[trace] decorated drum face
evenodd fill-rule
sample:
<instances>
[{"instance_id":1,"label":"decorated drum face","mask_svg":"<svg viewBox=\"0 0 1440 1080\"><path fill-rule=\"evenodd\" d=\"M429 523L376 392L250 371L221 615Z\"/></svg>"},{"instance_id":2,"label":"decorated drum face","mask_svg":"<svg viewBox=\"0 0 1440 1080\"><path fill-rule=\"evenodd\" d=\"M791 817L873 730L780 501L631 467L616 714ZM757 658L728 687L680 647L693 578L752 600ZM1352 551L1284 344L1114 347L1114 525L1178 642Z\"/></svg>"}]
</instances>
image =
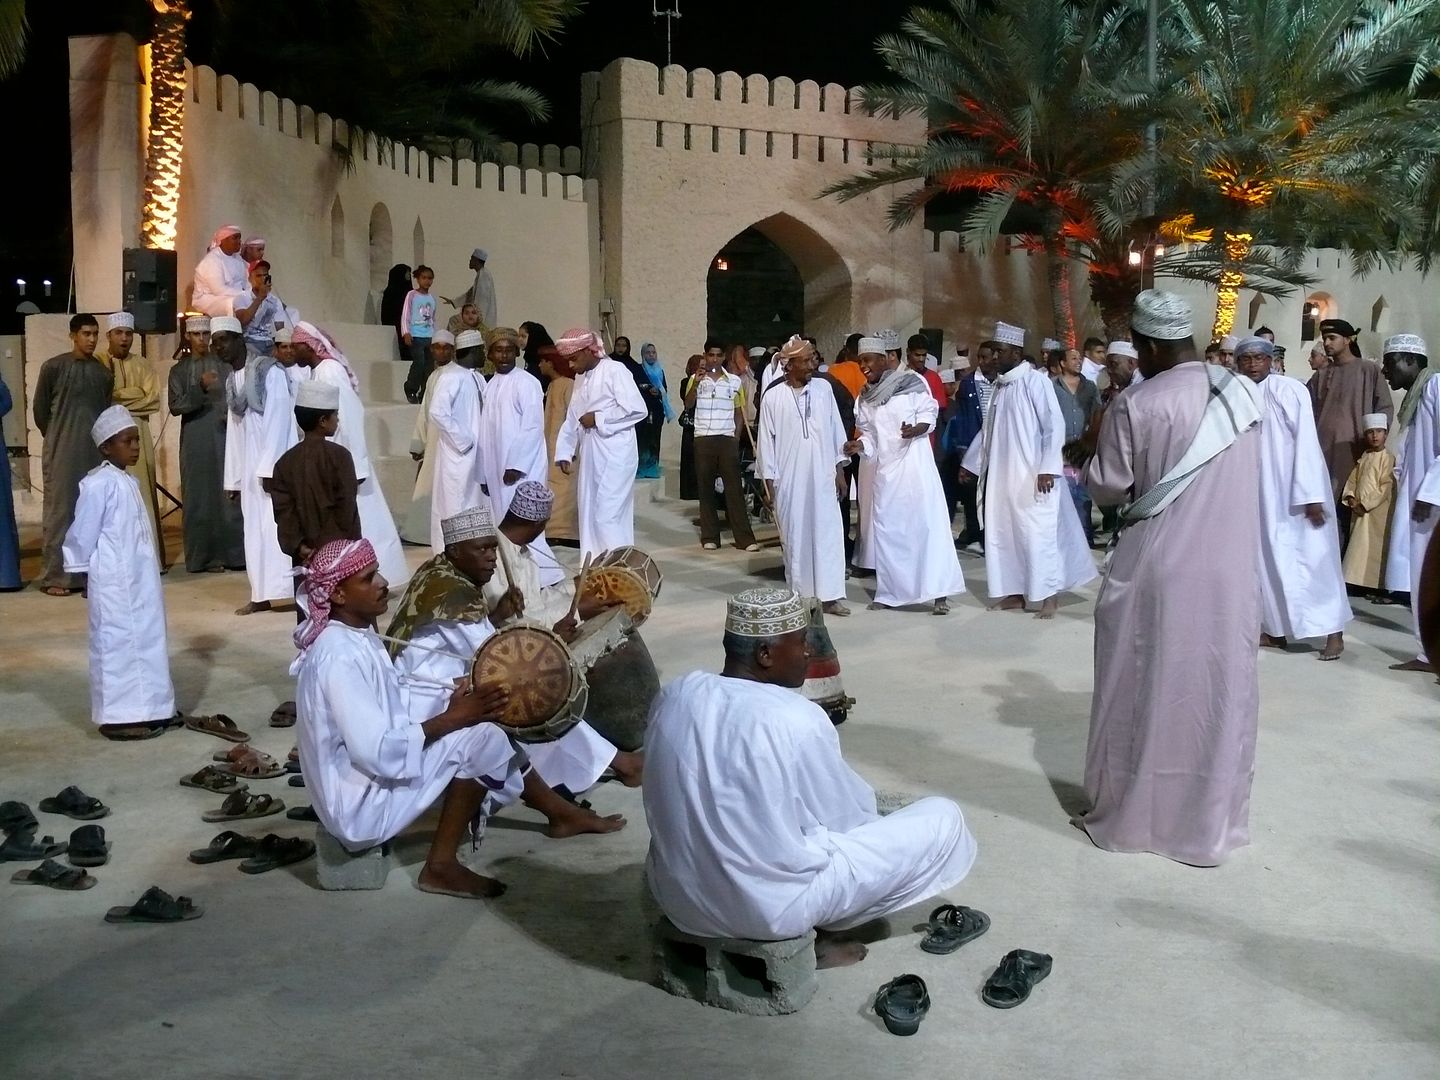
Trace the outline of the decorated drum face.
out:
<instances>
[{"instance_id":1,"label":"decorated drum face","mask_svg":"<svg viewBox=\"0 0 1440 1080\"><path fill-rule=\"evenodd\" d=\"M654 598L658 596L664 578L655 560L636 547L622 546L602 555L597 566L591 569L585 579L584 594L605 603L621 603L625 608L635 626L642 624L651 612Z\"/></svg>"},{"instance_id":2,"label":"decorated drum face","mask_svg":"<svg viewBox=\"0 0 1440 1080\"><path fill-rule=\"evenodd\" d=\"M499 630L478 649L472 665L472 683L477 686L501 684L510 692L510 698L498 726L521 742L549 742L568 732L583 714L589 690L582 672L563 641L546 626L530 623L518 623Z\"/></svg>"}]
</instances>

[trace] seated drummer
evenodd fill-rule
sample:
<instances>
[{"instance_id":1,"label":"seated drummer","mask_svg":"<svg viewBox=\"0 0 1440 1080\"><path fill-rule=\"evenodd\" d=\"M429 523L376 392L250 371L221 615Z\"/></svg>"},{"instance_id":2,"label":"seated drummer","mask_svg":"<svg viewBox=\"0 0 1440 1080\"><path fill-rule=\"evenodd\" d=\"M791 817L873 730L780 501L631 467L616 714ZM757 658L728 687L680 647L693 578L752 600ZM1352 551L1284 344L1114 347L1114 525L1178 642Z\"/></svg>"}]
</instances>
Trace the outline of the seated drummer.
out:
<instances>
[{"instance_id":1,"label":"seated drummer","mask_svg":"<svg viewBox=\"0 0 1440 1080\"><path fill-rule=\"evenodd\" d=\"M808 614L803 599L790 589L767 587L745 591L729 600L723 640L726 661L721 675L696 671L667 684L653 705L647 735L644 804L651 835L646 878L661 909L678 929L698 936L770 940L799 937L817 929L817 965L829 968L857 962L866 955L863 944L837 941L826 932L850 929L953 887L968 874L977 850L957 804L944 798L923 798L884 818L877 814L875 791L844 762L835 728L822 709L797 692L806 675Z\"/></svg>"},{"instance_id":2,"label":"seated drummer","mask_svg":"<svg viewBox=\"0 0 1440 1080\"><path fill-rule=\"evenodd\" d=\"M518 589L521 602L520 613L527 618L549 625L568 643L578 635L578 621L569 615L574 589L564 582L544 588L541 583L549 571L560 568L548 551L534 544L548 524L555 496L548 486L538 481L526 480L516 486L509 509L498 527L498 542L502 556L493 576L483 590L486 599L493 607L507 591ZM577 608L578 620L589 620L622 602L618 600L602 601L590 595L581 595ZM506 573L507 567L517 580L510 582Z\"/></svg>"},{"instance_id":3,"label":"seated drummer","mask_svg":"<svg viewBox=\"0 0 1440 1080\"><path fill-rule=\"evenodd\" d=\"M421 716L442 707L449 693L437 687L468 675L469 665L457 657L472 657L502 622L516 614L520 606L519 590L511 589L487 606L482 590L495 572L499 539L489 508L478 507L441 521L445 550L419 567L402 597L386 636L412 643L411 647L391 642L397 668L410 696L412 715ZM610 832L626 824L622 815L603 817L556 794L551 788L578 794L594 786L608 768L627 786L639 786L643 765L643 755L620 751L583 720L555 742L526 745L525 751L537 775L528 777L523 801L549 818L548 835L558 838L585 832Z\"/></svg>"},{"instance_id":4,"label":"seated drummer","mask_svg":"<svg viewBox=\"0 0 1440 1080\"><path fill-rule=\"evenodd\" d=\"M293 632L300 654L291 670L298 678L299 755L319 823L349 850L358 852L391 840L440 799L442 807L432 843L417 883L422 891L469 898L495 897L505 890L500 882L473 872L459 862L456 851L475 818L513 800L521 791L520 757L502 730L489 723L505 709L508 695L498 688L456 688L422 722L411 721L404 690L374 627L374 620L386 610L389 591L370 542L363 539L329 541L312 555L303 584L308 600L308 618Z\"/></svg>"}]
</instances>

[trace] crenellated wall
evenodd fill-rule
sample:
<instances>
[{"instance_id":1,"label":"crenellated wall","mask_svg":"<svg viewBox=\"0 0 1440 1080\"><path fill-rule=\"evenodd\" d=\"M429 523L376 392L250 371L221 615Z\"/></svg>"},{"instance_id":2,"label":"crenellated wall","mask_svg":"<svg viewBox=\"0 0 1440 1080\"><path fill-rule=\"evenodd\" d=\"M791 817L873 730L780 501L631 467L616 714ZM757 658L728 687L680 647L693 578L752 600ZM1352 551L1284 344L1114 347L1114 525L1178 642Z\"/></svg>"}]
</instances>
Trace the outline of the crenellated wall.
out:
<instances>
[{"instance_id":1,"label":"crenellated wall","mask_svg":"<svg viewBox=\"0 0 1440 1080\"><path fill-rule=\"evenodd\" d=\"M655 65L622 58L581 80L585 159L598 179L603 295L613 300L616 328L636 339L654 340L675 371L702 344L706 326L707 272L716 253L734 236L753 225L790 255L806 284L806 329L820 339L822 351L833 352L853 326L894 326L906 332L920 325L924 290L923 231L918 225L890 231L885 214L895 190L845 202L817 198L821 189L877 158L883 147L919 143L924 134L920 119L870 115L858 105L858 92L837 86Z\"/></svg>"}]
</instances>

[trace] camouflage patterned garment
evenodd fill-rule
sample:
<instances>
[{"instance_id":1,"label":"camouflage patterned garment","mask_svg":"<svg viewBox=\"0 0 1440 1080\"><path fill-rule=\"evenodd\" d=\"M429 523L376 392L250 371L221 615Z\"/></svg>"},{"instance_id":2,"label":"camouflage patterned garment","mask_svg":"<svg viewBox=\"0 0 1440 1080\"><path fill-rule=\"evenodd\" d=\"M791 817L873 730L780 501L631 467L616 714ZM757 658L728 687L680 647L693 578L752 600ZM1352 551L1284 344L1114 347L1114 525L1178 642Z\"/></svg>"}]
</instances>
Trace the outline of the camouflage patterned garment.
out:
<instances>
[{"instance_id":1,"label":"camouflage patterned garment","mask_svg":"<svg viewBox=\"0 0 1440 1080\"><path fill-rule=\"evenodd\" d=\"M458 571L442 552L421 565L409 582L386 632L387 636L408 642L418 630L429 623L441 620L460 622L477 622L487 617L488 609L480 588ZM404 646L392 641L385 644L393 659Z\"/></svg>"}]
</instances>

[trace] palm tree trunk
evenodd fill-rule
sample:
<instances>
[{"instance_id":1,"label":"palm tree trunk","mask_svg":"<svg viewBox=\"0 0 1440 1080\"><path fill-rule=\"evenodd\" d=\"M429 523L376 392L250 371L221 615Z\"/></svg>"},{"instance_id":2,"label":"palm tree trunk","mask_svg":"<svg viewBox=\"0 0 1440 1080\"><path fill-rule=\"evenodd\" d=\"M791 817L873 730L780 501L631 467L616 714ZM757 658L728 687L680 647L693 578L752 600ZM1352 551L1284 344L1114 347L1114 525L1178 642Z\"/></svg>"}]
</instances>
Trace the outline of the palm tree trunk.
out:
<instances>
[{"instance_id":1,"label":"palm tree trunk","mask_svg":"<svg viewBox=\"0 0 1440 1080\"><path fill-rule=\"evenodd\" d=\"M1233 233L1226 231L1224 235L1224 253L1225 261L1222 267L1217 294L1217 307L1212 332L1212 340L1216 340L1230 333L1233 329L1238 302L1240 288L1245 279L1239 267L1250 251L1254 237L1249 233Z\"/></svg>"},{"instance_id":2,"label":"palm tree trunk","mask_svg":"<svg viewBox=\"0 0 1440 1080\"><path fill-rule=\"evenodd\" d=\"M142 224L142 242L149 248L173 250L176 242L182 161L184 108L186 87L184 62L186 27L190 14L186 0L151 0L154 11L150 72L150 100Z\"/></svg>"},{"instance_id":3,"label":"palm tree trunk","mask_svg":"<svg viewBox=\"0 0 1440 1080\"><path fill-rule=\"evenodd\" d=\"M1141 277L1138 269L1128 264L1127 252L1121 249L1112 260L1092 262L1089 272L1090 296L1100 313L1107 342L1128 340L1130 320L1136 297L1141 290Z\"/></svg>"},{"instance_id":4,"label":"palm tree trunk","mask_svg":"<svg viewBox=\"0 0 1440 1080\"><path fill-rule=\"evenodd\" d=\"M1053 334L1064 347L1075 347L1076 343L1073 304L1069 286L1069 273L1070 263L1064 240L1056 233L1045 235L1044 246L1047 259L1047 275L1052 311Z\"/></svg>"}]
</instances>

